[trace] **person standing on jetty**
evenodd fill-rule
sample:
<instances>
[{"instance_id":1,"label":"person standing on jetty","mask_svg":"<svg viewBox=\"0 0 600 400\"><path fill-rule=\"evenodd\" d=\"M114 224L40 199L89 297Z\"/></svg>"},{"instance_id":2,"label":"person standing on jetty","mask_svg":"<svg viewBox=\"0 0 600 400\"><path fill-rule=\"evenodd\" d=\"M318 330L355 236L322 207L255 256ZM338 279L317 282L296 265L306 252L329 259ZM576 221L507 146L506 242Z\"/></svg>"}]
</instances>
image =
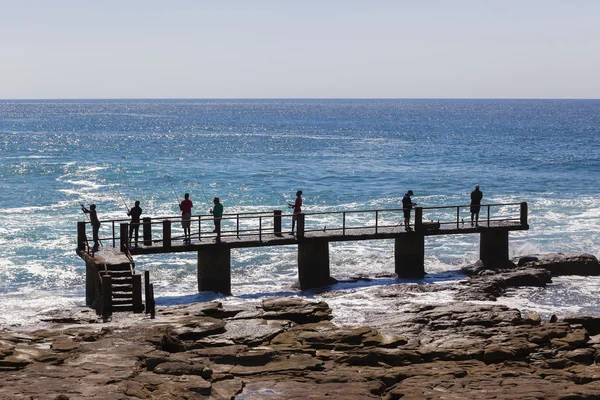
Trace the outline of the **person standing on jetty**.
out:
<instances>
[{"instance_id":1,"label":"person standing on jetty","mask_svg":"<svg viewBox=\"0 0 600 400\"><path fill-rule=\"evenodd\" d=\"M472 227L474 224L474 220L475 218L475 226L479 227L478 226L480 207L481 201L483 197L483 193L480 190L479 184L477 184L472 192L470 196L471 200L470 206L471 222Z\"/></svg>"},{"instance_id":2,"label":"person standing on jetty","mask_svg":"<svg viewBox=\"0 0 600 400\"><path fill-rule=\"evenodd\" d=\"M223 215L223 211L224 209L223 205L218 197L213 198L214 207L210 209L210 213L213 214L214 220L214 224L215 228L213 232L217 233L216 241L220 243L221 227L221 219Z\"/></svg>"},{"instance_id":3,"label":"person standing on jetty","mask_svg":"<svg viewBox=\"0 0 600 400\"><path fill-rule=\"evenodd\" d=\"M139 229L140 221L140 217L142 213L142 210L140 206L140 201L135 201L135 206L128 211L127 215L131 217L131 220L129 230L129 241L131 242L133 234L135 233L135 247L138 248Z\"/></svg>"},{"instance_id":4,"label":"person standing on jetty","mask_svg":"<svg viewBox=\"0 0 600 400\"><path fill-rule=\"evenodd\" d=\"M295 226L297 215L303 211L301 209L303 200L301 196L303 192L301 191L303 190L298 190L296 193L296 199L294 204L293 205L289 203L288 202L288 207L293 209L292 224L291 233L293 236L294 232Z\"/></svg>"},{"instance_id":5,"label":"person standing on jetty","mask_svg":"<svg viewBox=\"0 0 600 400\"><path fill-rule=\"evenodd\" d=\"M184 230L184 244L191 244L191 234L190 229L192 208L193 206L192 201L188 198L190 197L189 193L185 193L184 200L180 202L179 207L182 212L182 226Z\"/></svg>"},{"instance_id":6,"label":"person standing on jetty","mask_svg":"<svg viewBox=\"0 0 600 400\"><path fill-rule=\"evenodd\" d=\"M99 229L101 224L98 218L95 204L90 204L89 209L82 204L81 203L81 208L83 212L90 215L90 220L92 227L93 233L93 237L94 245L92 251L96 252L99 248Z\"/></svg>"},{"instance_id":7,"label":"person standing on jetty","mask_svg":"<svg viewBox=\"0 0 600 400\"><path fill-rule=\"evenodd\" d=\"M410 219L411 211L412 207L417 205L417 203L413 203L411 197L412 195L413 197L413 192L412 190L408 190L404 196L402 200L404 219L405 230L407 231L411 231L410 224Z\"/></svg>"}]
</instances>

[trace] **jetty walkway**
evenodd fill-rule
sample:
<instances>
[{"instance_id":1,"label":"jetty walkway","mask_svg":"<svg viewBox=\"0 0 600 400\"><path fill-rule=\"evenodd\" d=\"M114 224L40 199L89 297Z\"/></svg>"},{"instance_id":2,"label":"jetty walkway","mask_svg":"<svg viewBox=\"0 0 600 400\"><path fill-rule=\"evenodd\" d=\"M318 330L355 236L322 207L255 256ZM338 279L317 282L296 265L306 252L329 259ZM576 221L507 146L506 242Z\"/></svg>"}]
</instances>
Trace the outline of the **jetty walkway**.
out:
<instances>
[{"instance_id":1,"label":"jetty walkway","mask_svg":"<svg viewBox=\"0 0 600 400\"><path fill-rule=\"evenodd\" d=\"M144 217L140 225L140 237L138 242L128 240L130 220L103 220L100 232L103 247L95 255L91 250L88 234L91 230L90 222L78 222L77 252L87 263L92 275L97 271L108 270L107 265L119 264L134 272L133 257L150 254L186 252L197 252L198 291L210 291L231 294L231 250L238 248L291 245L298 245L298 273L300 288L304 290L325 286L331 283L329 260L329 242L389 239L395 239L395 273L402 278L420 278L424 276L425 238L429 236L467 234L480 234L480 258L486 266L508 262L509 232L529 229L527 203L481 204L479 226L471 226L469 205L414 208L409 232L404 229L403 208L305 213L298 214L295 235L290 234L292 214L283 214L281 210L230 214L224 214L221 220L220 239L214 231L214 218L210 215L194 215L191 219L191 243L185 242L181 225L181 216ZM98 291L88 282L89 289ZM106 261L107 254L112 260ZM104 235L110 229L110 235Z\"/></svg>"}]
</instances>

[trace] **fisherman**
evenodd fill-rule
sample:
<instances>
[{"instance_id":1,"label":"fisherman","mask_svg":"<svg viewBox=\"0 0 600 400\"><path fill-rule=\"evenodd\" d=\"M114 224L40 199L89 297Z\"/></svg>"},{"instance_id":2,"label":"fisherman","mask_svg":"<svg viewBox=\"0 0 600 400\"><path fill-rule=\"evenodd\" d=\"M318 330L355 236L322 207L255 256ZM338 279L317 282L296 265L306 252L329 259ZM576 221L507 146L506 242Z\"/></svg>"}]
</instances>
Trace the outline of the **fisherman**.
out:
<instances>
[{"instance_id":1,"label":"fisherman","mask_svg":"<svg viewBox=\"0 0 600 400\"><path fill-rule=\"evenodd\" d=\"M188 198L190 197L189 193L185 193L184 200L180 202L179 207L182 212L182 226L184 230L184 244L191 244L191 234L190 230L192 209L193 205L191 200Z\"/></svg>"},{"instance_id":2,"label":"fisherman","mask_svg":"<svg viewBox=\"0 0 600 400\"><path fill-rule=\"evenodd\" d=\"M213 198L214 207L210 209L210 213L213 214L214 219L214 223L215 229L212 231L217 233L216 241L220 243L221 227L221 219L223 215L223 211L224 209L223 205L218 197Z\"/></svg>"},{"instance_id":3,"label":"fisherman","mask_svg":"<svg viewBox=\"0 0 600 400\"><path fill-rule=\"evenodd\" d=\"M131 217L131 220L129 230L129 241L131 242L132 237L135 232L135 243L134 245L136 249L138 246L139 231L140 219L140 215L142 214L142 210L140 206L140 201L135 201L135 206L128 211L127 215Z\"/></svg>"},{"instance_id":4,"label":"fisherman","mask_svg":"<svg viewBox=\"0 0 600 400\"><path fill-rule=\"evenodd\" d=\"M293 236L295 227L297 216L297 214L301 213L302 211L301 209L303 200L301 196L303 192L301 191L303 190L298 190L296 193L296 199L294 204L288 203L288 207L293 209L292 224L291 233Z\"/></svg>"},{"instance_id":5,"label":"fisherman","mask_svg":"<svg viewBox=\"0 0 600 400\"><path fill-rule=\"evenodd\" d=\"M90 221L92 226L93 232L93 237L94 245L92 249L93 252L97 252L99 248L99 229L101 224L98 218L95 204L90 204L89 209L82 204L81 205L82 211L87 214L90 214Z\"/></svg>"},{"instance_id":6,"label":"fisherman","mask_svg":"<svg viewBox=\"0 0 600 400\"><path fill-rule=\"evenodd\" d=\"M480 208L481 201L483 197L483 193L480 190L479 184L477 184L472 192L470 196L471 200L470 206L471 222L472 227L474 224L474 220L475 218L475 226L479 226L478 224Z\"/></svg>"},{"instance_id":7,"label":"fisherman","mask_svg":"<svg viewBox=\"0 0 600 400\"><path fill-rule=\"evenodd\" d=\"M413 197L413 192L412 190L408 190L404 196L402 200L403 211L404 215L404 220L405 230L407 231L411 231L412 229L410 226L410 219L411 211L412 207L417 205L417 203L413 203L411 197L412 195Z\"/></svg>"}]
</instances>

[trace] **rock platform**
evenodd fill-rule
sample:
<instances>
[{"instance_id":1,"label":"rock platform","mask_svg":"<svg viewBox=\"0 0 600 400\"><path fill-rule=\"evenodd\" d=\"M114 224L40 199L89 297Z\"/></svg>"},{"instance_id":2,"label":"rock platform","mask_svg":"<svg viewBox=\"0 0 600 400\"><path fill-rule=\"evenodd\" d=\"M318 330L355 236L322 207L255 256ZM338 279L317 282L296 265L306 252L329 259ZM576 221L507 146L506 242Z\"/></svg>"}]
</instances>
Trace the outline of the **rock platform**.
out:
<instances>
[{"instance_id":1,"label":"rock platform","mask_svg":"<svg viewBox=\"0 0 600 400\"><path fill-rule=\"evenodd\" d=\"M311 399L351 400L356 399L461 399L538 399L585 400L600 399L600 317L577 315L543 318L537 314L522 315L520 311L496 304L477 304L460 300L493 300L509 286L545 286L554 273L526 264L538 261L525 261L519 268L474 271L472 277L455 286L454 301L443 304L412 304L397 310L389 309L371 326L339 326L335 324L329 304L297 297L270 298L242 307L225 306L219 302L157 308L156 320L128 314L114 314L111 321L101 321L92 310L81 309L47 319L43 328L28 331L0 330L0 399L74 400L79 399L216 399L256 400ZM386 290L385 296L405 294L407 290L438 285L410 286L395 285Z\"/></svg>"}]
</instances>

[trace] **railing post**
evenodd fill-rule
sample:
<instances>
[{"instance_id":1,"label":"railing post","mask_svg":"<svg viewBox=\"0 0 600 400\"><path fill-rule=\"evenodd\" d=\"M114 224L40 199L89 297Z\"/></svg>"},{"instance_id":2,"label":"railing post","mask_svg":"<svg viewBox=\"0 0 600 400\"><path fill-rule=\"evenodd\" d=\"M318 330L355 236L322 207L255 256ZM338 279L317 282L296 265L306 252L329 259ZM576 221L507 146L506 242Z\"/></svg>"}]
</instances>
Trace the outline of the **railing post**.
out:
<instances>
[{"instance_id":1,"label":"railing post","mask_svg":"<svg viewBox=\"0 0 600 400\"><path fill-rule=\"evenodd\" d=\"M87 237L86 236L86 222L84 221L81 221L77 222L77 249L80 250L85 250L86 248Z\"/></svg>"},{"instance_id":2,"label":"railing post","mask_svg":"<svg viewBox=\"0 0 600 400\"><path fill-rule=\"evenodd\" d=\"M199 219L198 222L198 240L201 241L201 223L202 215L199 215L198 218Z\"/></svg>"},{"instance_id":3,"label":"railing post","mask_svg":"<svg viewBox=\"0 0 600 400\"><path fill-rule=\"evenodd\" d=\"M259 216L259 242L262 242L262 216Z\"/></svg>"},{"instance_id":4,"label":"railing post","mask_svg":"<svg viewBox=\"0 0 600 400\"><path fill-rule=\"evenodd\" d=\"M150 273L147 269L145 272L144 270L144 285L145 305L145 312L148 313L150 308L150 304L149 300L150 296L149 290L150 278Z\"/></svg>"},{"instance_id":5,"label":"railing post","mask_svg":"<svg viewBox=\"0 0 600 400\"><path fill-rule=\"evenodd\" d=\"M346 220L346 212L343 212L343 236L345 236Z\"/></svg>"},{"instance_id":6,"label":"railing post","mask_svg":"<svg viewBox=\"0 0 600 400\"><path fill-rule=\"evenodd\" d=\"M113 248L117 247L116 246L116 239L115 225L115 221L112 221L112 236Z\"/></svg>"},{"instance_id":7,"label":"railing post","mask_svg":"<svg viewBox=\"0 0 600 400\"><path fill-rule=\"evenodd\" d=\"M423 208L421 207L416 207L415 210L415 232L419 232L423 231Z\"/></svg>"},{"instance_id":8,"label":"railing post","mask_svg":"<svg viewBox=\"0 0 600 400\"><path fill-rule=\"evenodd\" d=\"M297 237L302 240L305 236L305 214L303 213L298 213L297 215L296 213L297 233Z\"/></svg>"},{"instance_id":9,"label":"railing post","mask_svg":"<svg viewBox=\"0 0 600 400\"><path fill-rule=\"evenodd\" d=\"M163 223L163 248L167 248L171 247L171 221L169 220L164 220Z\"/></svg>"},{"instance_id":10,"label":"railing post","mask_svg":"<svg viewBox=\"0 0 600 400\"><path fill-rule=\"evenodd\" d=\"M121 223L120 226L120 250L121 252L125 252L128 246L128 234L129 224L127 223Z\"/></svg>"},{"instance_id":11,"label":"railing post","mask_svg":"<svg viewBox=\"0 0 600 400\"><path fill-rule=\"evenodd\" d=\"M522 226L527 226L528 224L528 206L527 202L521 202L520 205L520 222Z\"/></svg>"},{"instance_id":12,"label":"railing post","mask_svg":"<svg viewBox=\"0 0 600 400\"><path fill-rule=\"evenodd\" d=\"M379 233L378 232L378 220L379 212L380 211L376 210L375 221L375 234Z\"/></svg>"},{"instance_id":13,"label":"railing post","mask_svg":"<svg viewBox=\"0 0 600 400\"><path fill-rule=\"evenodd\" d=\"M240 230L239 226L240 222L239 218L239 214L240 213L236 214L236 235L239 240L239 230Z\"/></svg>"},{"instance_id":14,"label":"railing post","mask_svg":"<svg viewBox=\"0 0 600 400\"><path fill-rule=\"evenodd\" d=\"M490 215L491 207L488 203L487 208L487 225L489 228L490 224Z\"/></svg>"},{"instance_id":15,"label":"railing post","mask_svg":"<svg viewBox=\"0 0 600 400\"><path fill-rule=\"evenodd\" d=\"M282 236L282 210L274 210L274 223L273 221L274 227L274 232L275 236Z\"/></svg>"},{"instance_id":16,"label":"railing post","mask_svg":"<svg viewBox=\"0 0 600 400\"><path fill-rule=\"evenodd\" d=\"M144 246L152 246L152 231L151 218L149 217L144 217L143 220L143 234Z\"/></svg>"},{"instance_id":17,"label":"railing post","mask_svg":"<svg viewBox=\"0 0 600 400\"><path fill-rule=\"evenodd\" d=\"M459 223L460 221L460 206L457 206L456 219L456 228L459 229L460 227Z\"/></svg>"}]
</instances>

